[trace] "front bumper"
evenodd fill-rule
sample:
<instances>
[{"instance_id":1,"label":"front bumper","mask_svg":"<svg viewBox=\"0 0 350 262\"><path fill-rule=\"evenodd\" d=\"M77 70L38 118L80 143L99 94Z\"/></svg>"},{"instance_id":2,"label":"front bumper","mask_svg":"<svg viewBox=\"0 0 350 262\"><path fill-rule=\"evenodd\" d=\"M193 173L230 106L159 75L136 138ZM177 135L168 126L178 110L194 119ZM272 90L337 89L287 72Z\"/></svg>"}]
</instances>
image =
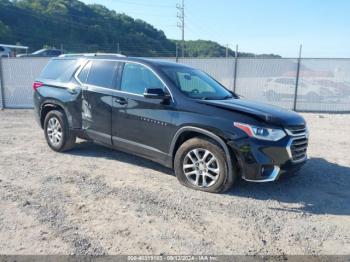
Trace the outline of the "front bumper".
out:
<instances>
[{"instance_id":1,"label":"front bumper","mask_svg":"<svg viewBox=\"0 0 350 262\"><path fill-rule=\"evenodd\" d=\"M301 137L294 137L288 136L278 141L274 142L270 141L264 141L253 138L245 138L228 142L228 144L236 156L239 170L241 175L244 180L255 182L269 182L277 180L282 173L293 173L299 170L305 163L307 159L306 150L305 148L305 155L300 156L293 154L292 149L293 144ZM303 138L307 144L307 137Z\"/></svg>"}]
</instances>

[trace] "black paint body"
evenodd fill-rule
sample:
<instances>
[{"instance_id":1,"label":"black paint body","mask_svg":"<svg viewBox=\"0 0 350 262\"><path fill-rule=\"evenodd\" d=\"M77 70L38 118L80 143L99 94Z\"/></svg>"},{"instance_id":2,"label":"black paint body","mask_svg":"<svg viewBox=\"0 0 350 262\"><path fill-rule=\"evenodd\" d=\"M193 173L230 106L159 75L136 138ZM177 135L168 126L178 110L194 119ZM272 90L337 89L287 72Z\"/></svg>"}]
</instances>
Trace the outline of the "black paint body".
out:
<instances>
[{"instance_id":1,"label":"black paint body","mask_svg":"<svg viewBox=\"0 0 350 262\"><path fill-rule=\"evenodd\" d=\"M262 180L261 170L262 166L276 165L280 166L282 171L297 169L306 162L293 163L286 149L292 137L287 136L276 142L259 140L249 137L241 130L233 126L233 122L239 122L266 127L285 128L289 126L307 125L301 116L294 112L252 101L240 98L233 94L234 98L223 100L198 100L192 99L183 94L159 68L163 65L186 67L187 66L163 61L134 58L100 57L80 57L80 65L77 70L89 60L98 59L119 61L116 71L116 79L112 89L86 85L79 83L73 74L70 83L63 83L38 78L44 85L36 90L34 94L34 102L37 119L42 127L45 113L52 108L59 108L65 111L71 129L75 132L78 137L89 139L101 144L144 157L172 168L174 155L181 142L191 137L200 135L210 137L225 147L226 154L231 154L228 159L237 160L229 165L238 165L240 174L244 178L248 180ZM153 70L165 83L171 96L169 100L152 99L120 91L120 78L124 62L132 62L142 64Z\"/></svg>"}]
</instances>

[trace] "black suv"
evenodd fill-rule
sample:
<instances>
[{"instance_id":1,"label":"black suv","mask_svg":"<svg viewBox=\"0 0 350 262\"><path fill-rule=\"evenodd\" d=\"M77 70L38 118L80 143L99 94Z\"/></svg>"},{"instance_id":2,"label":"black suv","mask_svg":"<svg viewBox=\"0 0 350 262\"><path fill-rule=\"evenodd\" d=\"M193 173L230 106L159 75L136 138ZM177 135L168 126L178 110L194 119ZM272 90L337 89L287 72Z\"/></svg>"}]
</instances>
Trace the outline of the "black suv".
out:
<instances>
[{"instance_id":1,"label":"black suv","mask_svg":"<svg viewBox=\"0 0 350 262\"><path fill-rule=\"evenodd\" d=\"M144 157L174 169L179 182L191 188L211 192L222 192L230 188L238 176L248 181L261 182L276 181L281 173L298 170L305 162L307 158L308 133L305 121L301 116L294 112L244 99L227 89L207 74L199 70L184 65L161 60L122 57L118 55L87 55L65 55L51 60L33 85L36 117L44 131L48 145L54 150L61 152L71 149L78 137Z\"/></svg>"}]
</instances>

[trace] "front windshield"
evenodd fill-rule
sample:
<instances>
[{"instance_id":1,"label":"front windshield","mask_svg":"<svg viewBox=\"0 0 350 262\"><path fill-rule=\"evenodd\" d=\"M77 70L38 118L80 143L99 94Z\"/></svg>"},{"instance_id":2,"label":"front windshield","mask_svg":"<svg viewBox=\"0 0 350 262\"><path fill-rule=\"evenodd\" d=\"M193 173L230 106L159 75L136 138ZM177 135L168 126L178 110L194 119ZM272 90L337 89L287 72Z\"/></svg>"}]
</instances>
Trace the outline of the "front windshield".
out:
<instances>
[{"instance_id":1,"label":"front windshield","mask_svg":"<svg viewBox=\"0 0 350 262\"><path fill-rule=\"evenodd\" d=\"M221 85L208 75L201 71L195 69L183 67L173 67L165 66L161 69L181 91L183 93L188 97L196 99L217 100L232 98L232 94Z\"/></svg>"}]
</instances>

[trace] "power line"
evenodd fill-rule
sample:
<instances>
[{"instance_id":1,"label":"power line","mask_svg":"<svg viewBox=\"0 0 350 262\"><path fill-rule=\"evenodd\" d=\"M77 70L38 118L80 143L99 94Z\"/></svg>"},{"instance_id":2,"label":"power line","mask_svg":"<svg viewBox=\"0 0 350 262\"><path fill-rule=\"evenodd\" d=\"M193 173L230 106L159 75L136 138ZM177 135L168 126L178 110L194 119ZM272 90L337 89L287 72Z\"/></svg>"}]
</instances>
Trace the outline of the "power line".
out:
<instances>
[{"instance_id":1,"label":"power line","mask_svg":"<svg viewBox=\"0 0 350 262\"><path fill-rule=\"evenodd\" d=\"M191 33L197 37L198 37L198 40L202 40L203 38L201 34L197 32L197 30L191 25L193 24L187 23L186 26L186 30L191 32Z\"/></svg>"},{"instance_id":2,"label":"power line","mask_svg":"<svg viewBox=\"0 0 350 262\"><path fill-rule=\"evenodd\" d=\"M210 30L208 30L208 28L201 25L194 21L197 19L193 18L192 14L190 14L187 10L186 15L186 17L188 21L192 24L193 24L194 27L198 28L201 32L205 32L209 37L209 38L216 37L214 38L221 36L218 32ZM213 37L210 37L211 36Z\"/></svg>"}]
</instances>

